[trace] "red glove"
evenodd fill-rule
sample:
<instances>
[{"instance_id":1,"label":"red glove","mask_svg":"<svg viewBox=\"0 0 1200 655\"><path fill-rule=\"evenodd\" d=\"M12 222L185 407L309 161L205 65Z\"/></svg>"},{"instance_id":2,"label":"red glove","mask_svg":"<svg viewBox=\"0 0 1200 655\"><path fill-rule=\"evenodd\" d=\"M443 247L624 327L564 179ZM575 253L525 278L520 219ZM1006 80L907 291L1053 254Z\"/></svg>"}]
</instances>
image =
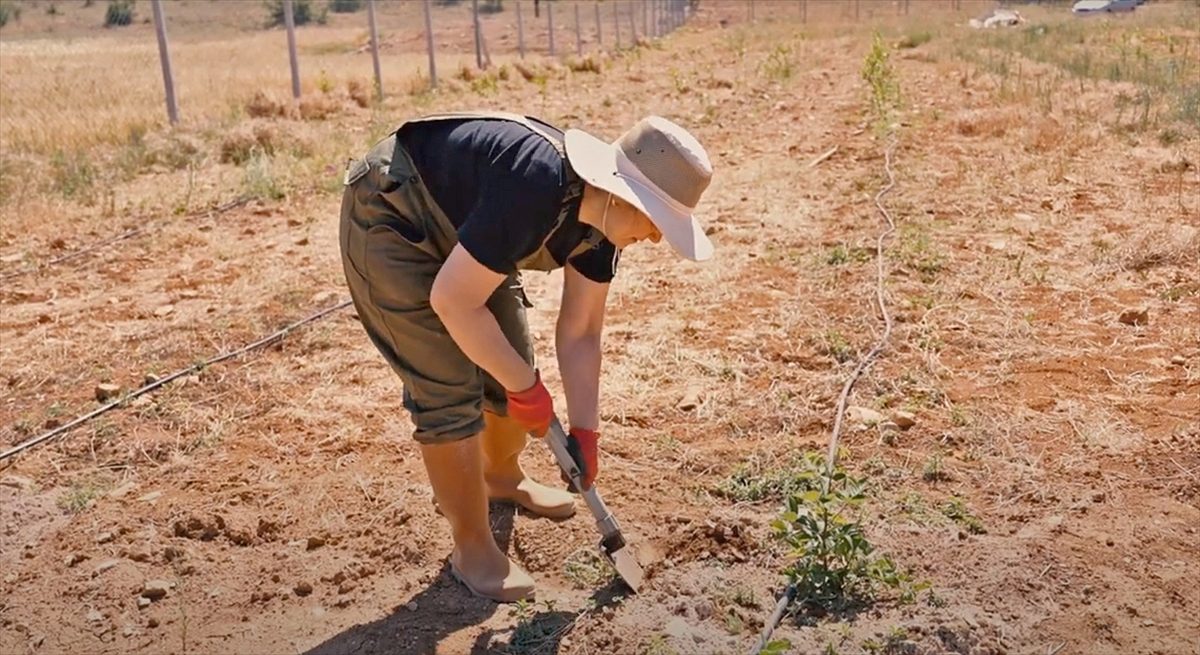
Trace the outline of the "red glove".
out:
<instances>
[{"instance_id":1,"label":"red glove","mask_svg":"<svg viewBox=\"0 0 1200 655\"><path fill-rule=\"evenodd\" d=\"M535 384L528 389L518 392L506 391L507 399L508 417L521 424L529 432L540 438L545 436L554 415L552 398L540 378L540 372L535 371Z\"/></svg>"},{"instance_id":2,"label":"red glove","mask_svg":"<svg viewBox=\"0 0 1200 655\"><path fill-rule=\"evenodd\" d=\"M574 485L564 473L560 474L566 483L571 491L583 491L591 488L598 473L598 440L600 436L598 432L581 428L572 427L567 438L567 449L581 472L583 490L574 489Z\"/></svg>"}]
</instances>

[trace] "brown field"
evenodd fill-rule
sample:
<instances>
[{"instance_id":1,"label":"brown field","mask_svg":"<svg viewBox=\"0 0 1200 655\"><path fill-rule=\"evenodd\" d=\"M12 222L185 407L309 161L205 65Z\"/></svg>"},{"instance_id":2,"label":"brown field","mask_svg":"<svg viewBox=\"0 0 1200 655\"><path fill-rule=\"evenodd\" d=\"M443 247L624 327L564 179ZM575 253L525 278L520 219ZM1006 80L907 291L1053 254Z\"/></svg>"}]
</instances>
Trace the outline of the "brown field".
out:
<instances>
[{"instance_id":1,"label":"brown field","mask_svg":"<svg viewBox=\"0 0 1200 655\"><path fill-rule=\"evenodd\" d=\"M22 11L0 34L0 451L97 408L96 385L113 382L126 391L262 337L346 298L336 238L342 164L411 115L480 106L523 112L613 138L644 114L658 113L691 127L710 151L717 174L702 207L719 255L703 266L675 261L663 245L630 248L612 290L606 330L601 490L649 567L646 589L630 596L594 558L595 528L584 514L558 524L494 506L496 536L540 583L537 601L506 607L471 598L445 571L450 532L435 510L395 380L348 308L291 333L281 342L181 378L0 464L0 653L749 653L796 557L771 531L787 494L805 482L802 455L826 450L842 385L885 329L876 299L876 239L887 225L874 200L894 172L894 186L879 200L898 227L884 242L883 287L894 329L883 353L852 390L839 465L865 481L866 502L844 515L909 581L875 586L844 607L796 606L776 632L781 652L857 654L1195 655L1200 652L1200 21L1196 2L1149 2L1131 15L1075 18L1062 5L1018 7L1029 21L1017 29L973 31L964 22L991 4L944 0L880 1L811 2L807 23L792 2L745 2L702 0L696 19L672 34L614 53L607 23L603 53L586 33L595 67L576 62L571 3L561 2L560 62L546 58L544 25L526 26L531 53L518 71L513 6L484 20L494 67L474 72L468 3L435 8L441 88L428 92L419 4L381 3L385 101L373 102L363 11L299 29L304 100L292 104L284 32L265 29L261 2L167 2L182 124L167 127L149 5L139 1L134 26L102 29L106 2L0 1ZM529 275L532 328L550 389L559 388L552 343L559 276ZM525 462L541 479L557 479L548 451L533 443ZM891 69L864 81L876 29ZM907 430L879 423L860 409L914 415ZM172 584L164 597L138 607L147 580Z\"/></svg>"}]
</instances>

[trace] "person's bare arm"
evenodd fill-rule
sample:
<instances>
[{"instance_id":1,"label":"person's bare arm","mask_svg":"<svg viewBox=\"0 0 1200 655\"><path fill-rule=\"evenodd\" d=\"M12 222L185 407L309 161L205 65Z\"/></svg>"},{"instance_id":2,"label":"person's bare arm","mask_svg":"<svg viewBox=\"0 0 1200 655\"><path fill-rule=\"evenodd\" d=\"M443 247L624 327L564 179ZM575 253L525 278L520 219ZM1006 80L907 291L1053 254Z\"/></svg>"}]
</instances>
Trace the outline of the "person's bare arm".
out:
<instances>
[{"instance_id":1,"label":"person's bare arm","mask_svg":"<svg viewBox=\"0 0 1200 655\"><path fill-rule=\"evenodd\" d=\"M491 270L479 262L461 245L456 245L434 281L430 298L432 307L464 354L487 372L509 391L521 391L532 387L536 380L534 371L508 341L492 313L486 306L488 299L506 276Z\"/></svg>"},{"instance_id":2,"label":"person's bare arm","mask_svg":"<svg viewBox=\"0 0 1200 655\"><path fill-rule=\"evenodd\" d=\"M605 306L609 285L595 282L587 278L568 264L564 270L564 285L561 306L556 328L556 351L568 406L570 426L596 431L599 427L599 379L601 367L601 340Z\"/></svg>"}]
</instances>

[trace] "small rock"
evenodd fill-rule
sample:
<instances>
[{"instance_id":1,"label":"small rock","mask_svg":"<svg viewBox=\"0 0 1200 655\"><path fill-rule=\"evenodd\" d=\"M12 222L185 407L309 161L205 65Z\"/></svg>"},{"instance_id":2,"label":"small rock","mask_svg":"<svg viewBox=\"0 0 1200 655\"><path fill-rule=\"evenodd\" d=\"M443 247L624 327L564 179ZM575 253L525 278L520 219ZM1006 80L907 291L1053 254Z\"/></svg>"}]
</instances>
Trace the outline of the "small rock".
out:
<instances>
[{"instance_id":1,"label":"small rock","mask_svg":"<svg viewBox=\"0 0 1200 655\"><path fill-rule=\"evenodd\" d=\"M712 617L714 611L712 603L707 600L700 600L695 606L695 612L698 619L703 621Z\"/></svg>"},{"instance_id":2,"label":"small rock","mask_svg":"<svg viewBox=\"0 0 1200 655\"><path fill-rule=\"evenodd\" d=\"M1115 545L1115 541L1110 537L1107 537L1105 542L1107 546L1111 547Z\"/></svg>"},{"instance_id":3,"label":"small rock","mask_svg":"<svg viewBox=\"0 0 1200 655\"><path fill-rule=\"evenodd\" d=\"M148 385L156 383L160 381L161 377L153 373L149 373L144 376L143 383L144 385Z\"/></svg>"},{"instance_id":4,"label":"small rock","mask_svg":"<svg viewBox=\"0 0 1200 655\"><path fill-rule=\"evenodd\" d=\"M129 493L137 487L137 483L132 480L121 485L109 492L108 497L115 499L120 499Z\"/></svg>"},{"instance_id":5,"label":"small rock","mask_svg":"<svg viewBox=\"0 0 1200 655\"><path fill-rule=\"evenodd\" d=\"M68 568L72 568L79 563L88 558L84 555L79 553L74 553L67 557L64 563Z\"/></svg>"},{"instance_id":6,"label":"small rock","mask_svg":"<svg viewBox=\"0 0 1200 655\"><path fill-rule=\"evenodd\" d=\"M1106 494L1102 490L1097 492L1093 493L1091 498L1094 503L1100 503L1104 502L1106 498Z\"/></svg>"},{"instance_id":7,"label":"small rock","mask_svg":"<svg viewBox=\"0 0 1200 655\"><path fill-rule=\"evenodd\" d=\"M676 408L682 411L691 411L697 408L701 401L701 389L697 387L693 387L686 390L684 394L677 403Z\"/></svg>"},{"instance_id":8,"label":"small rock","mask_svg":"<svg viewBox=\"0 0 1200 655\"><path fill-rule=\"evenodd\" d=\"M105 544L110 542L114 540L114 535L110 532L103 532L98 535L96 539L98 544Z\"/></svg>"},{"instance_id":9,"label":"small rock","mask_svg":"<svg viewBox=\"0 0 1200 655\"><path fill-rule=\"evenodd\" d=\"M292 589L297 596L304 597L310 595L313 590L312 584L305 582L300 582Z\"/></svg>"},{"instance_id":10,"label":"small rock","mask_svg":"<svg viewBox=\"0 0 1200 655\"><path fill-rule=\"evenodd\" d=\"M907 430L916 424L916 415L910 412L904 411L895 411L892 416L892 422L896 424L899 428Z\"/></svg>"},{"instance_id":11,"label":"small rock","mask_svg":"<svg viewBox=\"0 0 1200 655\"><path fill-rule=\"evenodd\" d=\"M316 294L311 298L310 303L313 305L323 305L337 298L337 292L333 291L323 291Z\"/></svg>"},{"instance_id":12,"label":"small rock","mask_svg":"<svg viewBox=\"0 0 1200 655\"><path fill-rule=\"evenodd\" d=\"M152 502L156 500L163 495L163 491L153 491L138 498L139 501L146 502Z\"/></svg>"},{"instance_id":13,"label":"small rock","mask_svg":"<svg viewBox=\"0 0 1200 655\"><path fill-rule=\"evenodd\" d=\"M134 627L126 625L122 631L122 635L127 638L134 634Z\"/></svg>"},{"instance_id":14,"label":"small rock","mask_svg":"<svg viewBox=\"0 0 1200 655\"><path fill-rule=\"evenodd\" d=\"M294 245L301 246L308 245L309 241L308 237L301 237L294 240Z\"/></svg>"},{"instance_id":15,"label":"small rock","mask_svg":"<svg viewBox=\"0 0 1200 655\"><path fill-rule=\"evenodd\" d=\"M105 617L101 612L95 609L92 609L87 612L86 618L88 622L98 623L104 621Z\"/></svg>"},{"instance_id":16,"label":"small rock","mask_svg":"<svg viewBox=\"0 0 1200 655\"><path fill-rule=\"evenodd\" d=\"M846 416L852 421L869 426L880 424L886 420L882 414L872 409L856 406L849 406L846 411Z\"/></svg>"},{"instance_id":17,"label":"small rock","mask_svg":"<svg viewBox=\"0 0 1200 655\"><path fill-rule=\"evenodd\" d=\"M418 603L415 601L410 601L404 605L405 609L411 612L417 611L418 607Z\"/></svg>"},{"instance_id":18,"label":"small rock","mask_svg":"<svg viewBox=\"0 0 1200 655\"><path fill-rule=\"evenodd\" d=\"M1121 312L1118 319L1122 323L1128 325L1139 326L1148 324L1149 317L1147 308L1130 308Z\"/></svg>"},{"instance_id":19,"label":"small rock","mask_svg":"<svg viewBox=\"0 0 1200 655\"><path fill-rule=\"evenodd\" d=\"M46 324L52 322L54 319L47 314L42 314L38 316L37 321L40 324Z\"/></svg>"},{"instance_id":20,"label":"small rock","mask_svg":"<svg viewBox=\"0 0 1200 655\"><path fill-rule=\"evenodd\" d=\"M143 609L151 605L152 601L148 598L144 596L139 596L137 600L137 605L139 609Z\"/></svg>"},{"instance_id":21,"label":"small rock","mask_svg":"<svg viewBox=\"0 0 1200 655\"><path fill-rule=\"evenodd\" d=\"M7 264L17 263L23 261L25 256L22 252L10 255L0 256L0 263Z\"/></svg>"},{"instance_id":22,"label":"small rock","mask_svg":"<svg viewBox=\"0 0 1200 655\"><path fill-rule=\"evenodd\" d=\"M141 395L130 402L130 407L140 409L148 407L153 404L153 400L149 396Z\"/></svg>"},{"instance_id":23,"label":"small rock","mask_svg":"<svg viewBox=\"0 0 1200 655\"><path fill-rule=\"evenodd\" d=\"M1185 366L1188 360L1182 355L1176 355L1171 358L1170 361L1171 364L1177 366Z\"/></svg>"},{"instance_id":24,"label":"small rock","mask_svg":"<svg viewBox=\"0 0 1200 655\"><path fill-rule=\"evenodd\" d=\"M141 595L152 600L157 600L166 596L168 592L174 585L172 582L163 580L148 580L144 584Z\"/></svg>"},{"instance_id":25,"label":"small rock","mask_svg":"<svg viewBox=\"0 0 1200 655\"><path fill-rule=\"evenodd\" d=\"M151 558L151 554L146 550L140 549L136 549L127 553L126 557L135 562L148 562Z\"/></svg>"},{"instance_id":26,"label":"small rock","mask_svg":"<svg viewBox=\"0 0 1200 655\"><path fill-rule=\"evenodd\" d=\"M154 628L158 627L159 623L158 618L151 617L146 624L150 628Z\"/></svg>"},{"instance_id":27,"label":"small rock","mask_svg":"<svg viewBox=\"0 0 1200 655\"><path fill-rule=\"evenodd\" d=\"M323 537L315 536L310 536L307 540L306 546L306 550L310 551L321 547L325 545L325 540Z\"/></svg>"},{"instance_id":28,"label":"small rock","mask_svg":"<svg viewBox=\"0 0 1200 655\"><path fill-rule=\"evenodd\" d=\"M158 317L164 317L172 313L175 309L174 305L167 304L159 307L154 310L154 315Z\"/></svg>"},{"instance_id":29,"label":"small rock","mask_svg":"<svg viewBox=\"0 0 1200 655\"><path fill-rule=\"evenodd\" d=\"M100 562L93 570L93 576L97 576L111 569L120 564L122 560L118 559L110 559Z\"/></svg>"},{"instance_id":30,"label":"small rock","mask_svg":"<svg viewBox=\"0 0 1200 655\"><path fill-rule=\"evenodd\" d=\"M109 383L101 383L95 387L95 397L97 401L104 402L116 397L123 393L123 389L120 385Z\"/></svg>"},{"instance_id":31,"label":"small rock","mask_svg":"<svg viewBox=\"0 0 1200 655\"><path fill-rule=\"evenodd\" d=\"M0 486L4 486L21 490L26 491L32 490L34 486L34 481L27 477L11 474L0 478Z\"/></svg>"}]
</instances>

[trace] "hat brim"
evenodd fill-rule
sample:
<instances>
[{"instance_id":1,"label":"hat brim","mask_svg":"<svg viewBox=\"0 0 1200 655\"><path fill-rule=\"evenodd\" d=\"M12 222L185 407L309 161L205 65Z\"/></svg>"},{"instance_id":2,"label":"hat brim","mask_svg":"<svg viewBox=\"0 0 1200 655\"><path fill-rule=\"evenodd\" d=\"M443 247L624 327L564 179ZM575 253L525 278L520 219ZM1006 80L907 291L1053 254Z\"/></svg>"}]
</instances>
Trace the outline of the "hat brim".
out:
<instances>
[{"instance_id":1,"label":"hat brim","mask_svg":"<svg viewBox=\"0 0 1200 655\"><path fill-rule=\"evenodd\" d=\"M643 212L659 230L665 239L678 254L692 261L703 261L711 258L713 253L712 243L692 213L681 211L662 198L657 192L630 175L621 174L620 161L624 156L617 147L580 130L570 129L565 132L564 142L567 158L574 171L589 184L614 194Z\"/></svg>"}]
</instances>

